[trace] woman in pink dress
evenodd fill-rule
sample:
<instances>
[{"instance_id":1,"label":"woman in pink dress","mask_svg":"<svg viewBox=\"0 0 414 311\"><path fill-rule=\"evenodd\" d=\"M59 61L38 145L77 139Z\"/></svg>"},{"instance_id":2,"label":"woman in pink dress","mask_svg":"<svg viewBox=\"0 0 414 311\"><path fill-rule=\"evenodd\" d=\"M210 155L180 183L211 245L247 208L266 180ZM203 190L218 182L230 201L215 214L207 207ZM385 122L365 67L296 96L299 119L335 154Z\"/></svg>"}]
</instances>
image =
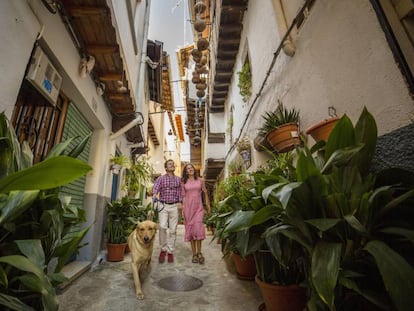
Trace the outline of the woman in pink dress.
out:
<instances>
[{"instance_id":1,"label":"woman in pink dress","mask_svg":"<svg viewBox=\"0 0 414 311\"><path fill-rule=\"evenodd\" d=\"M185 231L184 242L190 242L193 256L191 261L194 263L204 264L205 259L202 254L201 250L202 240L206 238L204 222L204 209L201 195L204 191L207 213L210 214L210 203L204 180L202 178L198 177L194 167L192 164L186 164L183 170L182 179L183 205L183 212Z\"/></svg>"}]
</instances>

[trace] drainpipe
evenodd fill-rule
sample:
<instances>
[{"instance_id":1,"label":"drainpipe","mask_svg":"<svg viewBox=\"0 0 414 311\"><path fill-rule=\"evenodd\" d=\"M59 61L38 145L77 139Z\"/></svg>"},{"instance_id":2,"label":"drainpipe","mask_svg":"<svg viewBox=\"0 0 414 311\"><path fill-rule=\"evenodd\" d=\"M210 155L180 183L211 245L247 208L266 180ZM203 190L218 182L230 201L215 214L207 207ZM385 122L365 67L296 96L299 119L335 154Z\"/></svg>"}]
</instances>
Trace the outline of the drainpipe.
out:
<instances>
[{"instance_id":1,"label":"drainpipe","mask_svg":"<svg viewBox=\"0 0 414 311\"><path fill-rule=\"evenodd\" d=\"M282 0L273 0L274 10L276 15L276 19L278 26L280 37L283 37L287 32L288 27L287 24L286 18L281 1ZM296 48L294 42L293 42L291 34L289 34L289 35L285 40L283 43L283 50L285 54L292 57L295 53Z\"/></svg>"}]
</instances>

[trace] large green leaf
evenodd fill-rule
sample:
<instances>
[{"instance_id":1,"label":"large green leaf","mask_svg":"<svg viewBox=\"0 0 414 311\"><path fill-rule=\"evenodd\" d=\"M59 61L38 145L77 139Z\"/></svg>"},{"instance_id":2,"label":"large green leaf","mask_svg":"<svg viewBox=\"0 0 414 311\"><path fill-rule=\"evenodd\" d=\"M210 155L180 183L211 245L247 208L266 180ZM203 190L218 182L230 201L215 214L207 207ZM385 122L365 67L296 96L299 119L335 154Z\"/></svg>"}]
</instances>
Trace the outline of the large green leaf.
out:
<instances>
[{"instance_id":1,"label":"large green leaf","mask_svg":"<svg viewBox=\"0 0 414 311\"><path fill-rule=\"evenodd\" d=\"M320 175L320 170L317 168L313 159L311 156L306 156L304 152L300 151L299 154L297 162L296 169L297 177L298 181L303 181L314 175Z\"/></svg>"},{"instance_id":2,"label":"large green leaf","mask_svg":"<svg viewBox=\"0 0 414 311\"><path fill-rule=\"evenodd\" d=\"M410 229L407 229L399 227L388 227L378 230L378 232L381 232L389 234L402 236L406 238L412 242L413 244L414 242L414 230Z\"/></svg>"},{"instance_id":3,"label":"large green leaf","mask_svg":"<svg viewBox=\"0 0 414 311\"><path fill-rule=\"evenodd\" d=\"M312 255L311 274L312 282L319 296L325 304L327 304L330 310L334 310L335 286L336 288L340 267L341 243L332 243L320 242L317 243Z\"/></svg>"},{"instance_id":4,"label":"large green leaf","mask_svg":"<svg viewBox=\"0 0 414 311\"><path fill-rule=\"evenodd\" d=\"M315 227L319 230L323 232L328 230L335 226L336 225L342 220L338 219L332 219L324 218L320 218L318 219L310 219L305 221L305 222L310 224Z\"/></svg>"},{"instance_id":5,"label":"large green leaf","mask_svg":"<svg viewBox=\"0 0 414 311\"><path fill-rule=\"evenodd\" d=\"M24 255L28 258L29 258L31 262L35 263L37 267L44 267L45 263L45 257L43 249L40 240L15 240L15 242L22 253Z\"/></svg>"},{"instance_id":6,"label":"large green leaf","mask_svg":"<svg viewBox=\"0 0 414 311\"><path fill-rule=\"evenodd\" d=\"M8 256L0 257L0 262L6 263L20 270L32 273L34 276L20 276L22 282L27 282L26 286L30 286L31 289L38 288L40 293L42 294L42 302L45 310L57 310L58 306L58 303L54 289L51 284L49 280L45 274L42 270L43 267L38 266L27 258L23 256L17 255Z\"/></svg>"},{"instance_id":7,"label":"large green leaf","mask_svg":"<svg viewBox=\"0 0 414 311\"><path fill-rule=\"evenodd\" d=\"M58 310L58 302L56 294L54 290L48 280L44 277L40 278L32 274L26 274L19 277L18 278L24 286L32 291L42 294L42 302L44 310Z\"/></svg>"},{"instance_id":8,"label":"large green leaf","mask_svg":"<svg viewBox=\"0 0 414 311\"><path fill-rule=\"evenodd\" d=\"M327 161L335 151L340 149L354 145L356 143L355 132L354 128L351 121L347 115L344 115L336 124L331 133L326 144L325 151L325 160Z\"/></svg>"},{"instance_id":9,"label":"large green leaf","mask_svg":"<svg viewBox=\"0 0 414 311\"><path fill-rule=\"evenodd\" d=\"M41 268L36 265L27 258L23 256L19 255L9 255L11 256L6 256L0 257L0 262L2 262L10 265L20 270L33 273L34 274L39 277L43 276L43 272Z\"/></svg>"},{"instance_id":10,"label":"large green leaf","mask_svg":"<svg viewBox=\"0 0 414 311\"><path fill-rule=\"evenodd\" d=\"M0 294L0 307L1 305L16 311L36 311L35 309L25 304L17 298L12 296L1 293Z\"/></svg>"},{"instance_id":11,"label":"large green leaf","mask_svg":"<svg viewBox=\"0 0 414 311\"><path fill-rule=\"evenodd\" d=\"M57 256L58 258L58 263L55 269L55 272L60 272L65 264L67 263L70 257L77 249L80 243L90 228L86 228L74 234L73 233L69 239L67 236L64 236L62 240L66 242L60 244L55 250L53 254L53 256Z\"/></svg>"},{"instance_id":12,"label":"large green leaf","mask_svg":"<svg viewBox=\"0 0 414 311\"><path fill-rule=\"evenodd\" d=\"M224 232L235 232L243 230L249 228L254 215L254 211L245 211L237 210L239 211L235 211L227 220L226 223L226 227L224 228Z\"/></svg>"},{"instance_id":13,"label":"large green leaf","mask_svg":"<svg viewBox=\"0 0 414 311\"><path fill-rule=\"evenodd\" d=\"M0 180L0 192L4 193L13 190L41 190L55 188L71 182L82 176L92 169L89 165L82 161L65 156L57 156L59 157L50 158L31 167L10 175Z\"/></svg>"},{"instance_id":14,"label":"large green leaf","mask_svg":"<svg viewBox=\"0 0 414 311\"><path fill-rule=\"evenodd\" d=\"M412 296L414 292L414 269L405 259L384 243L378 240L367 242L365 248L374 258L383 279L384 285L397 309L401 311L407 311L412 310Z\"/></svg>"},{"instance_id":15,"label":"large green leaf","mask_svg":"<svg viewBox=\"0 0 414 311\"><path fill-rule=\"evenodd\" d=\"M277 205L273 204L264 207L256 211L253 217L251 222L251 226L257 225L261 224L278 215L283 211L283 208Z\"/></svg>"},{"instance_id":16,"label":"large green leaf","mask_svg":"<svg viewBox=\"0 0 414 311\"><path fill-rule=\"evenodd\" d=\"M38 196L39 190L32 191L11 191L8 195L6 200L0 202L0 226L6 223L11 222L18 217L23 213L29 208L30 208ZM3 196L6 198L6 195Z\"/></svg>"},{"instance_id":17,"label":"large green leaf","mask_svg":"<svg viewBox=\"0 0 414 311\"><path fill-rule=\"evenodd\" d=\"M371 167L371 163L376 149L377 137L378 133L377 130L377 126L374 118L368 111L365 106L355 126L356 141L364 144L364 149L360 152L358 162L360 171L364 174L368 172L369 168Z\"/></svg>"},{"instance_id":18,"label":"large green leaf","mask_svg":"<svg viewBox=\"0 0 414 311\"><path fill-rule=\"evenodd\" d=\"M79 136L75 136L75 137L70 138L53 146L53 147L49 152L46 159L49 159L58 156L63 155L64 153L72 142L76 139L80 137Z\"/></svg>"}]
</instances>

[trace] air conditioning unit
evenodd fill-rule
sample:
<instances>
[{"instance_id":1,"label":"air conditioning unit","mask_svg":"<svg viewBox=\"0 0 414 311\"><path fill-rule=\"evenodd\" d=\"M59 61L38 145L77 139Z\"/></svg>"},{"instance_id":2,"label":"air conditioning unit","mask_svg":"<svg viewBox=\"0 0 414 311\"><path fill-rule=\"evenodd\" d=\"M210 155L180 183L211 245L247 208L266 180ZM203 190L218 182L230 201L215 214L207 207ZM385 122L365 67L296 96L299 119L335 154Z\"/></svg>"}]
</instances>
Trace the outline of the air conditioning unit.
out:
<instances>
[{"instance_id":1,"label":"air conditioning unit","mask_svg":"<svg viewBox=\"0 0 414 311\"><path fill-rule=\"evenodd\" d=\"M41 48L37 46L31 60L29 69L26 78L54 107L58 97L62 82L62 77L57 71Z\"/></svg>"}]
</instances>

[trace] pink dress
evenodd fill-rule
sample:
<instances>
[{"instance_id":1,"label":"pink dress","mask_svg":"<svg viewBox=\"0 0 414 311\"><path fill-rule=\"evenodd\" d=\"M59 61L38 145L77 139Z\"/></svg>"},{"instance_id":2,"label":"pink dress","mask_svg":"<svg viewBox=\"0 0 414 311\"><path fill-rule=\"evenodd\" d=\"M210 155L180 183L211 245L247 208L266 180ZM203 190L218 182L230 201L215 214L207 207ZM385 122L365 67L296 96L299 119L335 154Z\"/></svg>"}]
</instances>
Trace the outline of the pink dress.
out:
<instances>
[{"instance_id":1,"label":"pink dress","mask_svg":"<svg viewBox=\"0 0 414 311\"><path fill-rule=\"evenodd\" d=\"M195 180L188 179L186 183L182 187L183 190L184 206L183 212L185 221L184 220L185 230L184 241L188 242L192 240L205 240L204 211L201 196L201 192L206 190L205 184L203 179L199 178Z\"/></svg>"}]
</instances>

